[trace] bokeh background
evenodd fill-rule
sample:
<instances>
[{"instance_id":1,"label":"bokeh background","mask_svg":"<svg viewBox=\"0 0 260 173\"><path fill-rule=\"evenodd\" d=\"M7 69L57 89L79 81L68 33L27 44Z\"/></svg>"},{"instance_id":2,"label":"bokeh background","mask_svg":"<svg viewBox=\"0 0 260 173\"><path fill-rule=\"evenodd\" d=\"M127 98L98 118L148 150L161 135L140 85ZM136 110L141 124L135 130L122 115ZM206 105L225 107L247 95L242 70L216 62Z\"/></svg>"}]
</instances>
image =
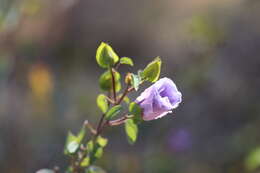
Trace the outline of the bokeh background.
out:
<instances>
[{"instance_id":1,"label":"bokeh background","mask_svg":"<svg viewBox=\"0 0 260 173\"><path fill-rule=\"evenodd\" d=\"M127 144L123 128L119 127L106 131L106 135L110 140L103 159L98 163L110 173L242 173L259 172L260 154L260 90L260 1L254 0L151 0L0 0L0 171L6 173L31 173L43 168L51 168L57 164L63 169L67 162L62 150L68 130L77 132L86 118L96 124L100 112L96 106L95 97L100 91L98 87L98 79L102 71L95 62L96 49L101 41L108 42L120 56L132 57L136 65L132 68L126 66L119 69L124 73L128 71L134 72L142 68L156 56L161 56L163 63L161 76L173 78L183 95L183 103L170 115L158 120L145 123L141 126L137 143L133 147ZM145 87L130 95L133 100Z\"/></svg>"}]
</instances>

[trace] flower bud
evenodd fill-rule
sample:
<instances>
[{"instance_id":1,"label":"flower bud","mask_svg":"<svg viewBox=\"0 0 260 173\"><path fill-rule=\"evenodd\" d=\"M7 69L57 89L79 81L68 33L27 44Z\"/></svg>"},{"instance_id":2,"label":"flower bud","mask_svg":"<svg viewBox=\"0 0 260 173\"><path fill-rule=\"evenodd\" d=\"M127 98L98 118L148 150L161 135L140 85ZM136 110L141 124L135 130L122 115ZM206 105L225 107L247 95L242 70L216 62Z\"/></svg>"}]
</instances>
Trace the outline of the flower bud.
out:
<instances>
[{"instance_id":1,"label":"flower bud","mask_svg":"<svg viewBox=\"0 0 260 173\"><path fill-rule=\"evenodd\" d=\"M127 73L127 74L125 78L125 83L127 84L131 84L131 82L132 78L131 73Z\"/></svg>"}]
</instances>

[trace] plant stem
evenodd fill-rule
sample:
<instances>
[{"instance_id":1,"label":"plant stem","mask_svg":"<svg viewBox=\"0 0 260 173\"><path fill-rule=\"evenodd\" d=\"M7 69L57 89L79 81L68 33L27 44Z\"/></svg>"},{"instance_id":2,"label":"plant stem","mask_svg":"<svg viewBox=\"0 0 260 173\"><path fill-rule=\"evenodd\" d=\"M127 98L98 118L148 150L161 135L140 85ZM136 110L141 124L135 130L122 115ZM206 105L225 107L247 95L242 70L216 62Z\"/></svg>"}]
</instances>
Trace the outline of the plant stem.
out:
<instances>
[{"instance_id":1,"label":"plant stem","mask_svg":"<svg viewBox=\"0 0 260 173\"><path fill-rule=\"evenodd\" d=\"M128 90L130 86L130 84L127 84L127 86L123 94L115 104L116 105L120 104L124 98L129 92Z\"/></svg>"},{"instance_id":2,"label":"plant stem","mask_svg":"<svg viewBox=\"0 0 260 173\"><path fill-rule=\"evenodd\" d=\"M116 93L115 82L115 78L113 70L113 68L110 68L110 72L112 77L112 84L113 94L114 102L116 103L117 98L116 97Z\"/></svg>"}]
</instances>

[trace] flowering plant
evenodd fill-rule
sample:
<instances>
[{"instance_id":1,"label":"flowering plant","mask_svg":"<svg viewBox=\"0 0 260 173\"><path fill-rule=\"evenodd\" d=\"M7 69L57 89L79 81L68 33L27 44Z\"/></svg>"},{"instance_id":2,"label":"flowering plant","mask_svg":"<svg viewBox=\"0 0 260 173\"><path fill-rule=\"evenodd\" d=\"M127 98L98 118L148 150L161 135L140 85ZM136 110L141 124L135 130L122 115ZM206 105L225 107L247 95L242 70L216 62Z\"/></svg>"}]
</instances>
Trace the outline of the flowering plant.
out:
<instances>
[{"instance_id":1,"label":"flowering plant","mask_svg":"<svg viewBox=\"0 0 260 173\"><path fill-rule=\"evenodd\" d=\"M131 73L126 73L124 80L126 86L123 92L120 94L121 88L121 75L118 70L121 65L126 65L133 66L134 64L131 58L127 57L120 58L115 52L109 44L101 43L96 52L96 59L99 66L105 69L105 72L99 78L100 89L108 94L99 94L97 98L97 104L102 114L96 127L92 126L91 123L86 120L78 134L74 134L69 132L65 143L64 154L69 157L70 162L67 169L66 168L65 173L104 173L105 171L101 168L97 166L94 166L95 161L101 158L104 149L108 142L108 139L103 137L102 133L106 127L113 126L124 125L125 132L129 143L132 144L136 141L138 134L138 126L145 121L148 121L163 117L177 107L182 100L182 96L181 94L172 80L168 78L159 79L161 68L161 60L158 56L142 70L139 70L137 74ZM138 90L140 85L146 81L154 83L142 93L135 101L131 102L127 96L130 92ZM36 172L38 173L60 173L61 171L57 166L53 169L42 169ZM118 116L123 110L122 104L123 100L128 106L128 113L123 115L120 117Z\"/></svg>"}]
</instances>

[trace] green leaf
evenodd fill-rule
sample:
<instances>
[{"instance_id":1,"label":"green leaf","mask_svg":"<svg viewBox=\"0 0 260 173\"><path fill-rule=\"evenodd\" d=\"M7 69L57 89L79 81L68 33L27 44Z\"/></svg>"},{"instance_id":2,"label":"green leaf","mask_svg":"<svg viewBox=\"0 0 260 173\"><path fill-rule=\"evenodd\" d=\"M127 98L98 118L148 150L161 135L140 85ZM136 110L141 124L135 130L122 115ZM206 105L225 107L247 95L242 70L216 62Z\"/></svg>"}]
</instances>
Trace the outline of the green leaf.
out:
<instances>
[{"instance_id":1,"label":"green leaf","mask_svg":"<svg viewBox=\"0 0 260 173\"><path fill-rule=\"evenodd\" d=\"M90 162L90 158L89 157L85 157L81 163L80 167L81 165L81 167L85 167L89 166Z\"/></svg>"},{"instance_id":2,"label":"green leaf","mask_svg":"<svg viewBox=\"0 0 260 173\"><path fill-rule=\"evenodd\" d=\"M95 159L98 159L102 157L103 153L103 148L102 147L98 147L94 155Z\"/></svg>"},{"instance_id":3,"label":"green leaf","mask_svg":"<svg viewBox=\"0 0 260 173\"><path fill-rule=\"evenodd\" d=\"M64 149L64 154L72 154L78 149L79 145L79 143L77 141L77 137L71 132L69 132L67 136L67 137ZM77 149L76 147L77 145Z\"/></svg>"},{"instance_id":4,"label":"green leaf","mask_svg":"<svg viewBox=\"0 0 260 173\"><path fill-rule=\"evenodd\" d=\"M121 105L117 105L115 106L114 106L106 113L105 118L108 120L112 119L112 118L118 114L122 109L122 106Z\"/></svg>"},{"instance_id":5,"label":"green leaf","mask_svg":"<svg viewBox=\"0 0 260 173\"><path fill-rule=\"evenodd\" d=\"M108 141L107 139L99 135L97 138L97 143L100 145L98 146L105 147L107 145Z\"/></svg>"},{"instance_id":6,"label":"green leaf","mask_svg":"<svg viewBox=\"0 0 260 173\"><path fill-rule=\"evenodd\" d=\"M128 141L130 144L134 144L137 138L138 132L138 127L134 122L132 119L128 119L127 121L126 119L125 126L125 130L127 137Z\"/></svg>"},{"instance_id":7,"label":"green leaf","mask_svg":"<svg viewBox=\"0 0 260 173\"><path fill-rule=\"evenodd\" d=\"M99 145L101 144L96 143L95 144L92 140L88 142L87 145L87 149L88 153L90 160L89 158L89 163L92 164L99 158L101 157L103 153L103 148Z\"/></svg>"},{"instance_id":8,"label":"green leaf","mask_svg":"<svg viewBox=\"0 0 260 173\"><path fill-rule=\"evenodd\" d=\"M141 83L141 77L139 75L131 74L131 79L132 77L131 84L137 92L138 88L139 90L139 86Z\"/></svg>"},{"instance_id":9,"label":"green leaf","mask_svg":"<svg viewBox=\"0 0 260 173\"><path fill-rule=\"evenodd\" d=\"M94 149L94 143L91 139L87 144L87 150L88 152L92 152Z\"/></svg>"},{"instance_id":10,"label":"green leaf","mask_svg":"<svg viewBox=\"0 0 260 173\"><path fill-rule=\"evenodd\" d=\"M102 168L95 166L91 166L84 172L87 173L106 173Z\"/></svg>"},{"instance_id":11,"label":"green leaf","mask_svg":"<svg viewBox=\"0 0 260 173\"><path fill-rule=\"evenodd\" d=\"M125 96L123 100L126 104L129 104L130 102L130 100L128 96Z\"/></svg>"},{"instance_id":12,"label":"green leaf","mask_svg":"<svg viewBox=\"0 0 260 173\"><path fill-rule=\"evenodd\" d=\"M142 116L142 110L138 104L134 102L131 102L129 106L129 112L134 115L134 118L133 119L135 123L139 123L143 121Z\"/></svg>"},{"instance_id":13,"label":"green leaf","mask_svg":"<svg viewBox=\"0 0 260 173\"><path fill-rule=\"evenodd\" d=\"M83 126L80 131L77 135L76 139L78 143L81 143L84 138L86 134L86 130L85 126Z\"/></svg>"},{"instance_id":14,"label":"green leaf","mask_svg":"<svg viewBox=\"0 0 260 173\"><path fill-rule=\"evenodd\" d=\"M100 76L99 81L100 88L105 91L109 91L112 90L112 77L110 72L109 70L105 72ZM114 71L114 75L115 79L116 90L117 92L120 91L121 87L120 81L121 77L119 73L116 71Z\"/></svg>"},{"instance_id":15,"label":"green leaf","mask_svg":"<svg viewBox=\"0 0 260 173\"><path fill-rule=\"evenodd\" d=\"M100 67L104 68L108 68L113 66L114 64L118 62L119 58L117 54L114 51L111 46L110 46L106 43L102 42L98 48L96 54L96 58L97 62L100 66Z\"/></svg>"},{"instance_id":16,"label":"green leaf","mask_svg":"<svg viewBox=\"0 0 260 173\"><path fill-rule=\"evenodd\" d=\"M151 82L156 82L158 79L160 75L161 67L161 60L158 56L157 58L147 65L146 67L141 74L143 79L146 80L150 81Z\"/></svg>"},{"instance_id":17,"label":"green leaf","mask_svg":"<svg viewBox=\"0 0 260 173\"><path fill-rule=\"evenodd\" d=\"M256 149L250 153L246 160L245 164L246 168L250 171L254 171L256 169L260 167L260 148L258 148Z\"/></svg>"},{"instance_id":18,"label":"green leaf","mask_svg":"<svg viewBox=\"0 0 260 173\"><path fill-rule=\"evenodd\" d=\"M79 147L80 144L76 141L73 141L69 143L67 147L68 152L71 153L71 154L76 152Z\"/></svg>"},{"instance_id":19,"label":"green leaf","mask_svg":"<svg viewBox=\"0 0 260 173\"><path fill-rule=\"evenodd\" d=\"M120 58L120 64L124 64L132 66L134 65L132 59L128 57L124 57Z\"/></svg>"},{"instance_id":20,"label":"green leaf","mask_svg":"<svg viewBox=\"0 0 260 173\"><path fill-rule=\"evenodd\" d=\"M40 170L39 170L35 173L55 173L53 170L49 169L42 169Z\"/></svg>"},{"instance_id":21,"label":"green leaf","mask_svg":"<svg viewBox=\"0 0 260 173\"><path fill-rule=\"evenodd\" d=\"M109 106L108 107L108 103L105 95L101 94L99 96L98 94L97 100L97 104L101 111L104 113L106 112Z\"/></svg>"},{"instance_id":22,"label":"green leaf","mask_svg":"<svg viewBox=\"0 0 260 173\"><path fill-rule=\"evenodd\" d=\"M84 126L83 126L79 133L78 133L76 137L72 132L69 131L66 141L65 145L64 154L74 154L76 152L80 145L86 134L86 130Z\"/></svg>"}]
</instances>

